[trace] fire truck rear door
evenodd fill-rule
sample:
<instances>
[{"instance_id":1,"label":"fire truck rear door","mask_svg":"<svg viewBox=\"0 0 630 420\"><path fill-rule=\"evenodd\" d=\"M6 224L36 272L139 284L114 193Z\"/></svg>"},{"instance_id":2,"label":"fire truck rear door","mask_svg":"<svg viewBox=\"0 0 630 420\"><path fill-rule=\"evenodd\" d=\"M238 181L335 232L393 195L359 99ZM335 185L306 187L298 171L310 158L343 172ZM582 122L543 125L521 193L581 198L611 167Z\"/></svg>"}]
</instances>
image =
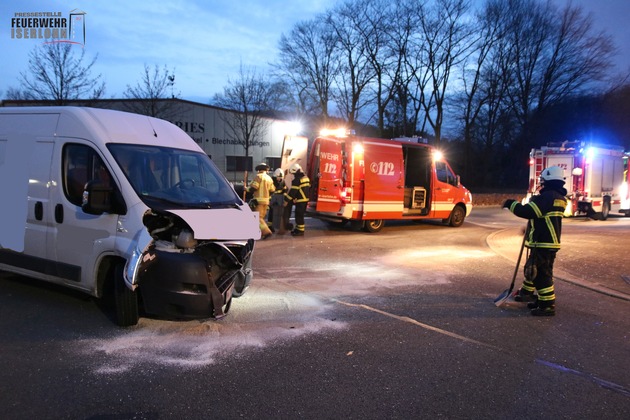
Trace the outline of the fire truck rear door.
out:
<instances>
[{"instance_id":1,"label":"fire truck rear door","mask_svg":"<svg viewBox=\"0 0 630 420\"><path fill-rule=\"evenodd\" d=\"M342 169L342 142L328 139L323 139L318 143L319 151L319 167L317 171L319 175L317 190L317 198L316 211L323 212L337 212L341 209L340 192L342 185L342 181L341 177Z\"/></svg>"},{"instance_id":2,"label":"fire truck rear door","mask_svg":"<svg viewBox=\"0 0 630 420\"><path fill-rule=\"evenodd\" d=\"M546 167L558 166L564 170L564 175L568 180L571 175L574 165L574 155L547 155L547 163Z\"/></svg>"},{"instance_id":3,"label":"fire truck rear door","mask_svg":"<svg viewBox=\"0 0 630 420\"><path fill-rule=\"evenodd\" d=\"M395 143L390 144L365 141L364 146L365 174L365 186L363 216L365 220L376 219L401 218L403 213L404 183L403 164L402 145Z\"/></svg>"}]
</instances>

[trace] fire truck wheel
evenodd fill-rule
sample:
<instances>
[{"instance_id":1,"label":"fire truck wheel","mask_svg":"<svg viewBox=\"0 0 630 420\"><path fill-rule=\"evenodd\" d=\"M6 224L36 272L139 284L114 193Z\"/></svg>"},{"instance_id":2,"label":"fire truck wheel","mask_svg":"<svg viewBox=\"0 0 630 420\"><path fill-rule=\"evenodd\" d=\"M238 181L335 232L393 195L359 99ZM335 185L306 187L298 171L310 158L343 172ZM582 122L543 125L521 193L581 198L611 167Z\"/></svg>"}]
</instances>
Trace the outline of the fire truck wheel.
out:
<instances>
[{"instance_id":1,"label":"fire truck wheel","mask_svg":"<svg viewBox=\"0 0 630 420\"><path fill-rule=\"evenodd\" d=\"M377 219L375 220L369 220L365 221L364 227L365 231L369 232L370 233L375 233L379 231L383 228L385 222L381 219Z\"/></svg>"},{"instance_id":2,"label":"fire truck wheel","mask_svg":"<svg viewBox=\"0 0 630 420\"><path fill-rule=\"evenodd\" d=\"M454 207L450 215L450 216L446 221L447 224L453 227L457 227L461 226L464 222L464 220L466 215L466 211L459 205Z\"/></svg>"}]
</instances>

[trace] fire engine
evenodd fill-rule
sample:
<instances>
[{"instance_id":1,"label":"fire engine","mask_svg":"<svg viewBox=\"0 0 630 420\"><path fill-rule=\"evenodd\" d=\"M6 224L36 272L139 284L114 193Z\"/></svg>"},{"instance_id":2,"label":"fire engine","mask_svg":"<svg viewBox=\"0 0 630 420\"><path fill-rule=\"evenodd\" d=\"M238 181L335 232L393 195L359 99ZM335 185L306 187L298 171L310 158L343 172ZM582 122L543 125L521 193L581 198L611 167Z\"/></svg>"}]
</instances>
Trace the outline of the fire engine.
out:
<instances>
[{"instance_id":1,"label":"fire engine","mask_svg":"<svg viewBox=\"0 0 630 420\"><path fill-rule=\"evenodd\" d=\"M538 149L532 149L530 153L530 174L528 194L526 199L537 192L540 187L539 180L540 174L543 169L550 166L559 166L565 170L567 195L569 202L564 216L588 215L603 220L607 219L611 212L630 215L628 189L628 154L624 153L623 148L577 141L575 142L551 143Z\"/></svg>"},{"instance_id":2,"label":"fire engine","mask_svg":"<svg viewBox=\"0 0 630 420\"><path fill-rule=\"evenodd\" d=\"M446 224L456 227L461 226L472 209L472 195L460 182L460 178L454 172L438 150L417 138L395 139L391 140L361 137L343 131L325 133L314 140L309 155L307 169L312 186L308 211L312 216L331 221L349 222L369 232L377 232L383 228L385 220L441 219Z\"/></svg>"}]
</instances>

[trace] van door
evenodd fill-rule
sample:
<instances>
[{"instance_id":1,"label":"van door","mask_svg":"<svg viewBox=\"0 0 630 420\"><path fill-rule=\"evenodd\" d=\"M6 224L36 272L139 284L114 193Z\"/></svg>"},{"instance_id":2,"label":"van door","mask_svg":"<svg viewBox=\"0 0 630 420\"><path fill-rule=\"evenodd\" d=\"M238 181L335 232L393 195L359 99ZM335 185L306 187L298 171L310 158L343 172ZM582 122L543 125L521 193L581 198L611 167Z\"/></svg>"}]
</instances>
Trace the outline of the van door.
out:
<instances>
[{"instance_id":1,"label":"van door","mask_svg":"<svg viewBox=\"0 0 630 420\"><path fill-rule=\"evenodd\" d=\"M283 173L287 174L290 167L296 163L302 166L305 171L309 168L306 167L308 146L308 138L301 136L290 136L288 135L284 137L281 158L281 164L280 168L282 169Z\"/></svg>"},{"instance_id":2,"label":"van door","mask_svg":"<svg viewBox=\"0 0 630 420\"><path fill-rule=\"evenodd\" d=\"M431 207L432 211L432 217L445 219L448 218L455 205L455 197L459 196L459 189L456 176L446 161L435 161L435 181L433 187Z\"/></svg>"},{"instance_id":3,"label":"van door","mask_svg":"<svg viewBox=\"0 0 630 420\"><path fill-rule=\"evenodd\" d=\"M46 265L48 232L51 228L52 220L51 204L49 194L54 185L50 178L51 162L54 146L53 140L38 139L35 143L29 165L29 173L27 207L27 223L25 231L24 254L41 259L30 260L31 267L27 267L46 274L53 274L49 270L50 265Z\"/></svg>"},{"instance_id":4,"label":"van door","mask_svg":"<svg viewBox=\"0 0 630 420\"><path fill-rule=\"evenodd\" d=\"M117 229L118 215L105 213L101 215L86 214L81 208L83 188L86 182L96 179L115 188L115 182L111 170L91 143L74 139L66 141L60 138L55 147L51 175L52 179L58 180L56 187L51 190L52 226L48 231L48 258L56 261L58 277L62 278L65 282L82 289L94 290L95 284L97 261L106 253L113 254L115 240Z\"/></svg>"},{"instance_id":5,"label":"van door","mask_svg":"<svg viewBox=\"0 0 630 420\"><path fill-rule=\"evenodd\" d=\"M48 199L50 159L52 151L50 142L60 115L53 112L45 114L31 114L27 109L16 110L4 109L0 116L0 189L3 193L2 202L2 217L0 217L0 247L22 253L30 245L25 244L26 237L32 234L37 235L37 231L45 236L44 215L34 225L29 227L27 220L34 221L35 211L34 202L29 203L29 198L35 190L37 198ZM8 265L18 265L22 268L31 269L40 269L27 258L29 251L22 255L23 261L15 261L18 257L12 254L4 253ZM37 205L37 214L43 211L43 202ZM43 248L44 241L39 239L37 245ZM44 257L43 252L36 253L37 257Z\"/></svg>"},{"instance_id":6,"label":"van door","mask_svg":"<svg viewBox=\"0 0 630 420\"><path fill-rule=\"evenodd\" d=\"M363 145L364 149L365 181L364 195L363 218L367 220L375 219L401 218L403 213L404 183L402 147L395 143L390 144L365 141Z\"/></svg>"},{"instance_id":7,"label":"van door","mask_svg":"<svg viewBox=\"0 0 630 420\"><path fill-rule=\"evenodd\" d=\"M316 143L315 147L320 149L315 151L318 161L317 168L314 172L318 179L316 180L317 196L316 212L338 212L341 208L340 192L343 187L342 171L343 167L342 152L342 142L328 139L322 139Z\"/></svg>"}]
</instances>

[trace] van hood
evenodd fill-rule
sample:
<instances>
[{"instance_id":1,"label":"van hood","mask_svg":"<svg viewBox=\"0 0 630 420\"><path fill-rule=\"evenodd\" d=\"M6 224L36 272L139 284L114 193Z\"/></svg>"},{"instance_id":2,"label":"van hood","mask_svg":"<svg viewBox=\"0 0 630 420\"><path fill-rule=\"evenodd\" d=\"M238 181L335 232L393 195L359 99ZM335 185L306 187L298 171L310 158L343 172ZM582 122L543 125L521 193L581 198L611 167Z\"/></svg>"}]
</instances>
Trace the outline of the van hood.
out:
<instances>
[{"instance_id":1,"label":"van hood","mask_svg":"<svg viewBox=\"0 0 630 420\"><path fill-rule=\"evenodd\" d=\"M259 214L250 210L246 205L239 208L213 209L186 209L178 210L172 209L167 212L177 215L187 223L194 232L194 238L198 240L237 240L260 239L261 235L259 224Z\"/></svg>"}]
</instances>

